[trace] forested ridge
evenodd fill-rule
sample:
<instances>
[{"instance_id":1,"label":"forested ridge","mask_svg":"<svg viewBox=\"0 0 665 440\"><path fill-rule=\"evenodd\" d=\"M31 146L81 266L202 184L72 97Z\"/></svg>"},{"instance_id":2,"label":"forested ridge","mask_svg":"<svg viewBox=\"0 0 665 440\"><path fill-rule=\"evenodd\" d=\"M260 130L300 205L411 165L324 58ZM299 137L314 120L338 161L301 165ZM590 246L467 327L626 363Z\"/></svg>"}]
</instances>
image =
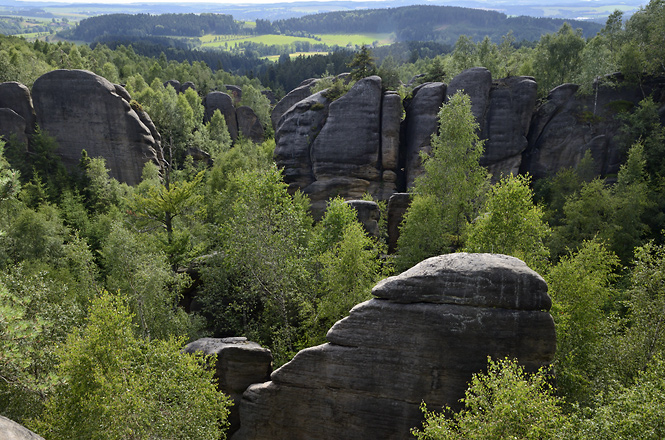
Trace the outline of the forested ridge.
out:
<instances>
[{"instance_id":1,"label":"forested ridge","mask_svg":"<svg viewBox=\"0 0 665 440\"><path fill-rule=\"evenodd\" d=\"M379 238L368 237L351 208L338 198L330 200L324 218L314 223L305 194L290 193L272 159L274 139L257 144L243 138L233 143L220 112L204 123L201 96L230 84L243 88L242 100L269 126L270 102L260 93L266 86L283 95L290 81L351 70L354 80L376 72L405 98L420 81L449 80L464 69L482 64L496 77L527 74L536 78L542 96L561 83L573 81L592 94L595 81L639 83L664 74L665 2L654 0L627 21L617 11L597 35L588 39L567 23L530 46L516 44L510 32L499 42L460 36L447 54L407 46L374 60L368 47L356 53L283 60L249 78L203 62L177 61L164 54L139 55L132 46L80 45L0 37L0 80L32 84L40 75L57 68L88 69L127 87L136 107L147 111L161 134L169 166L146 165L141 183L133 188L110 178L104 160L81 153L80 166L67 172L61 164L54 139L37 129L27 151L11 138L0 149L0 414L21 422L48 439L113 438L220 438L228 401L214 389L205 360L180 353L184 343L204 335L245 336L272 349L276 366L288 361L298 350L323 342L327 329L354 305L369 298L371 287L380 279L403 270L429 256L456 251L505 253L522 259L547 279L557 333L557 354L551 369L530 376L509 360L494 360L470 383L462 412L425 407L426 424L414 435L422 439L552 438L589 439L663 438L665 434L665 236L665 129L660 118L663 96L647 96L637 105L624 105L622 120L623 163L617 176L598 176L590 153L574 168L535 182L528 176L503 176L492 183L478 161L483 149L467 96L455 94L439 113L439 134L432 138L432 153L424 158L425 174L415 182L396 253L388 256L384 231ZM199 313L187 313L180 302L192 282L193 267L197 272ZM198 89L178 94L164 80L192 81ZM212 165L196 161L185 153L193 146L212 155ZM329 78L321 82L331 93L344 94L344 85Z\"/></svg>"}]
</instances>

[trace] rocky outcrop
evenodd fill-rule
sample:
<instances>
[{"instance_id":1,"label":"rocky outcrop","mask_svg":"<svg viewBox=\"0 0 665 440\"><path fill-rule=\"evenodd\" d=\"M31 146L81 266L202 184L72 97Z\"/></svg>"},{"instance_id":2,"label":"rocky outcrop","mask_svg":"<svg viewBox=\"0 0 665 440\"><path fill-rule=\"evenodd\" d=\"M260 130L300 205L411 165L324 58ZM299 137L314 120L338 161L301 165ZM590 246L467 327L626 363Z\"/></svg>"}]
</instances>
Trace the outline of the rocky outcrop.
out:
<instances>
[{"instance_id":1,"label":"rocky outcrop","mask_svg":"<svg viewBox=\"0 0 665 440\"><path fill-rule=\"evenodd\" d=\"M256 143L262 143L265 139L265 131L256 113L248 106L241 106L236 109L236 114L238 125L238 132L246 138L251 140Z\"/></svg>"},{"instance_id":2,"label":"rocky outcrop","mask_svg":"<svg viewBox=\"0 0 665 440\"><path fill-rule=\"evenodd\" d=\"M243 396L240 407L241 429L233 436L232 440L285 439L410 439L410 429L421 425L422 417L419 407L424 400L430 408L439 408L444 404L456 408L472 375L485 369L488 355L495 358L514 357L531 372L552 361L555 348L554 322L547 311L550 306L546 283L520 260L503 255L458 253L431 258L398 276L385 279L373 289L374 298L353 308L348 317L336 323L326 335L329 343L303 350L290 362L271 374L271 381L250 386Z\"/></svg>"},{"instance_id":3,"label":"rocky outcrop","mask_svg":"<svg viewBox=\"0 0 665 440\"><path fill-rule=\"evenodd\" d=\"M0 439L5 440L44 440L42 437L29 430L23 426L3 416L0 416Z\"/></svg>"},{"instance_id":4,"label":"rocky outcrop","mask_svg":"<svg viewBox=\"0 0 665 440\"><path fill-rule=\"evenodd\" d=\"M344 202L356 211L356 218L362 225L365 231L369 236L377 238L380 236L379 223L380 215L381 215L379 206L376 202L365 200L352 200Z\"/></svg>"},{"instance_id":5,"label":"rocky outcrop","mask_svg":"<svg viewBox=\"0 0 665 440\"><path fill-rule=\"evenodd\" d=\"M234 141L238 139L238 119L236 115L236 109L233 104L233 99L228 93L220 92L209 92L203 99L203 106L204 110L203 117L204 122L208 123L217 109L224 117L224 121L231 137Z\"/></svg>"},{"instance_id":6,"label":"rocky outcrop","mask_svg":"<svg viewBox=\"0 0 665 440\"><path fill-rule=\"evenodd\" d=\"M533 116L528 139L529 146L524 155L521 172L528 172L536 178L546 177L555 174L559 169L573 167L577 165L588 149L591 153L596 167L597 174L605 176L618 173L622 158L618 135L622 124L616 117L620 110L629 110L635 106L646 96L654 96L656 102L665 103L665 80L661 78L648 79L640 87L622 84L620 75L615 75L621 86L610 86L603 83L597 85L597 90L591 94L583 94L579 92L579 86L572 84L564 84L552 90L545 101L537 108Z\"/></svg>"},{"instance_id":7,"label":"rocky outcrop","mask_svg":"<svg viewBox=\"0 0 665 440\"><path fill-rule=\"evenodd\" d=\"M249 341L243 337L232 337L230 338L202 338L187 344L183 350L188 353L200 352L206 355L216 355L215 372L214 377L217 381L218 389L231 397L234 403L230 410L229 419L230 426L226 434L231 434L239 428L239 420L238 405L242 395L249 385L267 381L272 371L272 355L270 351L256 343Z\"/></svg>"},{"instance_id":8,"label":"rocky outcrop","mask_svg":"<svg viewBox=\"0 0 665 440\"><path fill-rule=\"evenodd\" d=\"M157 131L146 125L148 119L142 118L122 95L114 85L105 79L91 72L82 70L55 70L42 76L35 81L32 90L32 97L36 113L37 123L46 134L54 137L59 146L57 151L66 167L73 169L78 165L83 148L92 157L104 157L112 177L118 180L132 185L140 182L143 166L150 161L159 162L159 145L152 133Z\"/></svg>"},{"instance_id":9,"label":"rocky outcrop","mask_svg":"<svg viewBox=\"0 0 665 440\"><path fill-rule=\"evenodd\" d=\"M411 202L411 198L409 193L395 193L389 198L387 206L387 222L388 244L388 253L394 253L397 248L397 243L399 236L399 228L403 220L405 214Z\"/></svg>"},{"instance_id":10,"label":"rocky outcrop","mask_svg":"<svg viewBox=\"0 0 665 440\"><path fill-rule=\"evenodd\" d=\"M27 87L17 82L0 83L0 137L6 141L10 140L12 136L27 149L29 136L33 133L35 126L36 118L30 93Z\"/></svg>"},{"instance_id":11,"label":"rocky outcrop","mask_svg":"<svg viewBox=\"0 0 665 440\"><path fill-rule=\"evenodd\" d=\"M329 100L320 92L297 102L281 118L277 126L275 137L275 143L274 160L283 170L284 181L288 184L291 192L307 187L315 181L310 153L310 146L313 140L318 134L326 120L328 111Z\"/></svg>"},{"instance_id":12,"label":"rocky outcrop","mask_svg":"<svg viewBox=\"0 0 665 440\"><path fill-rule=\"evenodd\" d=\"M447 86L439 82L424 84L414 89L412 99L405 101L404 105L406 113L403 130L404 136L404 164L406 175L406 187L411 187L417 176L421 175L423 171L421 166L420 151L429 153L431 149L431 136L438 131L438 112L444 102L446 95Z\"/></svg>"},{"instance_id":13,"label":"rocky outcrop","mask_svg":"<svg viewBox=\"0 0 665 440\"><path fill-rule=\"evenodd\" d=\"M531 119L536 104L537 94L537 85L532 77L508 77L494 82L489 95L489 104L487 109L481 137L486 139L485 151L479 163L487 168L497 180L501 175L518 174L521 165L522 156L528 145L527 137Z\"/></svg>"},{"instance_id":14,"label":"rocky outcrop","mask_svg":"<svg viewBox=\"0 0 665 440\"><path fill-rule=\"evenodd\" d=\"M285 97L276 104L271 113L271 119L273 127L276 132L281 118L292 106L313 94L311 92L313 87L319 79L312 78L304 81L296 88L288 93Z\"/></svg>"}]
</instances>

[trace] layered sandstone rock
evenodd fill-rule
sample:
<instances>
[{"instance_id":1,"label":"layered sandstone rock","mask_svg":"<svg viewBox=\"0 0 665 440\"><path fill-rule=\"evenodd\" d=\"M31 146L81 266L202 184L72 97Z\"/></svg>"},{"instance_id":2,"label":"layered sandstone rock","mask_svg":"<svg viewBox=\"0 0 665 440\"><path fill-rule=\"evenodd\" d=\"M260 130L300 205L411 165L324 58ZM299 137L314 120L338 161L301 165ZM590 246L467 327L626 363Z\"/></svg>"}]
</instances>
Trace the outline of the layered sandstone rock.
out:
<instances>
[{"instance_id":1,"label":"layered sandstone rock","mask_svg":"<svg viewBox=\"0 0 665 440\"><path fill-rule=\"evenodd\" d=\"M140 182L143 166L150 161L159 162L159 145L153 134L156 130L146 125L149 120L141 117L126 98L128 96L107 80L91 72L82 70L56 70L39 77L33 85L32 94L37 123L46 134L54 137L59 146L57 151L66 167L73 169L79 162L82 150L86 149L90 157L104 157L112 177L118 180L132 185Z\"/></svg>"},{"instance_id":2,"label":"layered sandstone rock","mask_svg":"<svg viewBox=\"0 0 665 440\"><path fill-rule=\"evenodd\" d=\"M218 389L232 398L234 405L230 410L229 418L230 426L227 433L231 434L239 428L238 404L242 395L250 384L268 381L272 368L272 355L270 351L256 343L249 341L243 337L232 337L230 338L202 338L188 344L183 350L188 353L200 352L206 355L216 355L215 372L214 378L217 379Z\"/></svg>"},{"instance_id":3,"label":"layered sandstone rock","mask_svg":"<svg viewBox=\"0 0 665 440\"><path fill-rule=\"evenodd\" d=\"M246 138L251 140L256 143L262 143L265 139L265 131L256 113L248 106L241 106L236 109L236 113L238 125L238 132Z\"/></svg>"},{"instance_id":4,"label":"layered sandstone rock","mask_svg":"<svg viewBox=\"0 0 665 440\"><path fill-rule=\"evenodd\" d=\"M17 141L24 145L27 150L29 137L34 132L36 119L30 92L26 86L17 82L0 83L0 137L7 141L13 138Z\"/></svg>"},{"instance_id":5,"label":"layered sandstone rock","mask_svg":"<svg viewBox=\"0 0 665 440\"><path fill-rule=\"evenodd\" d=\"M238 125L236 111L233 103L233 99L229 94L218 91L214 91L207 94L203 99L204 113L204 122L209 122L216 110L219 110L225 120L229 134L234 142L238 137Z\"/></svg>"},{"instance_id":6,"label":"layered sandstone rock","mask_svg":"<svg viewBox=\"0 0 665 440\"><path fill-rule=\"evenodd\" d=\"M623 110L629 110L647 96L653 96L657 102L662 102L665 97L665 80L658 78L647 79L640 86L623 84L620 74L613 79L619 80L620 86L598 85L594 93L586 94L580 93L579 86L572 84L564 84L552 90L545 101L534 111L529 134L529 147L525 153L521 172L528 172L536 178L551 176L561 169L575 167L587 151L591 152L596 168L596 173L603 176L617 174L623 158L619 135L622 124L616 115Z\"/></svg>"},{"instance_id":7,"label":"layered sandstone rock","mask_svg":"<svg viewBox=\"0 0 665 440\"><path fill-rule=\"evenodd\" d=\"M271 381L250 386L241 400L241 429L233 436L233 440L257 439L410 439L410 429L420 425L422 417L419 406L423 401L433 408L449 405L457 408L471 375L485 369L488 355L495 358L514 357L531 372L552 361L555 348L554 322L548 312L551 303L544 280L518 259L502 255L458 253L431 258L398 276L383 280L372 291L376 298L353 307L348 317L336 323L326 335L329 343L301 351L296 358L271 374Z\"/></svg>"}]
</instances>

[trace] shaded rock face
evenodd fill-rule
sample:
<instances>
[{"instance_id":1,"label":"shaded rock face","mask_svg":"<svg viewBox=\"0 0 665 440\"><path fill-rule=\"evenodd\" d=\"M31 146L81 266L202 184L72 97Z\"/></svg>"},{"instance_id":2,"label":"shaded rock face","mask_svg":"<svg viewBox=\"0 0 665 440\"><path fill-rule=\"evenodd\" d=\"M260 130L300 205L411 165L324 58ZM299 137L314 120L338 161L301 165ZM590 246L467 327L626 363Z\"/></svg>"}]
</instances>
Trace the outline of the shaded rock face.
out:
<instances>
[{"instance_id":1,"label":"shaded rock face","mask_svg":"<svg viewBox=\"0 0 665 440\"><path fill-rule=\"evenodd\" d=\"M57 152L61 157L65 166L72 169L79 163L81 152L84 148L91 157L105 157L111 176L122 182L132 185L140 182L143 167L148 161L160 162L157 151L161 148L153 135L154 127L150 128L146 124L149 119L142 118L118 92L115 86L105 79L89 71L77 70L56 70L39 77L33 85L32 96L35 109L37 122L43 131L57 140L59 147Z\"/></svg>"},{"instance_id":2,"label":"shaded rock face","mask_svg":"<svg viewBox=\"0 0 665 440\"><path fill-rule=\"evenodd\" d=\"M345 203L352 207L356 212L356 217L361 224L368 235L377 238L380 236L379 226L378 222L380 218L380 208L376 202L364 200L352 200L345 202Z\"/></svg>"},{"instance_id":3,"label":"shaded rock face","mask_svg":"<svg viewBox=\"0 0 665 440\"><path fill-rule=\"evenodd\" d=\"M381 156L381 104L383 99L381 80L377 75L358 81L347 94L332 102L321 92L310 96L291 106L280 118L275 135L276 145L274 157L277 165L284 169L285 180L293 191L300 189L310 197L313 215L317 218L321 216L330 197L338 195L348 199L360 199L365 192L375 195L384 191L387 185L382 181ZM394 193L394 182L387 192Z\"/></svg>"},{"instance_id":4,"label":"shaded rock face","mask_svg":"<svg viewBox=\"0 0 665 440\"><path fill-rule=\"evenodd\" d=\"M206 355L217 355L214 376L217 380L219 390L233 398L234 405L230 410L229 420L230 424L227 434L231 434L239 428L239 420L238 405L243 394L249 385L267 381L272 371L272 355L270 351L256 343L249 341L243 337L233 337L229 338L202 338L186 345L183 350L188 353L202 352Z\"/></svg>"},{"instance_id":5,"label":"shaded rock face","mask_svg":"<svg viewBox=\"0 0 665 440\"><path fill-rule=\"evenodd\" d=\"M552 361L556 344L553 321L547 310L551 305L545 281L518 259L502 255L457 253L430 258L398 276L383 280L372 291L376 298L355 306L348 317L336 323L326 335L329 343L301 351L289 363L272 373L270 382L250 386L241 400L241 428L231 439L401 439L410 438L410 429L421 425L422 417L419 407L422 400L435 409L445 404L457 409L471 375L485 369L488 355L495 358L514 357L529 371L534 371Z\"/></svg>"},{"instance_id":6,"label":"shaded rock face","mask_svg":"<svg viewBox=\"0 0 665 440\"><path fill-rule=\"evenodd\" d=\"M5 440L44 440L43 438L19 424L3 416L0 416L0 439Z\"/></svg>"},{"instance_id":7,"label":"shaded rock face","mask_svg":"<svg viewBox=\"0 0 665 440\"><path fill-rule=\"evenodd\" d=\"M485 151L479 163L488 168L495 178L499 178L502 174L506 175L510 173L517 174L521 164L522 156L528 145L527 137L531 119L537 101L537 85L532 77L509 77L496 81L492 86L489 96L489 105L486 112L486 116L482 130L482 138L486 139Z\"/></svg>"},{"instance_id":8,"label":"shaded rock face","mask_svg":"<svg viewBox=\"0 0 665 440\"><path fill-rule=\"evenodd\" d=\"M209 122L213 115L215 110L219 110L224 117L230 137L234 142L238 137L238 124L236 110L233 104L233 98L227 93L216 91L214 91L207 94L203 99L204 113L204 122Z\"/></svg>"},{"instance_id":9,"label":"shaded rock face","mask_svg":"<svg viewBox=\"0 0 665 440\"><path fill-rule=\"evenodd\" d=\"M256 113L248 106L241 106L236 109L236 114L238 125L238 132L240 134L256 143L262 143L265 139L265 131Z\"/></svg>"},{"instance_id":10,"label":"shaded rock face","mask_svg":"<svg viewBox=\"0 0 665 440\"><path fill-rule=\"evenodd\" d=\"M431 136L438 131L438 112L444 102L446 95L447 86L442 83L436 82L424 84L414 89L412 99L405 102L406 117L404 121L403 131L405 140L403 148L407 187L411 187L416 178L423 173L420 157L420 151L431 152Z\"/></svg>"},{"instance_id":11,"label":"shaded rock face","mask_svg":"<svg viewBox=\"0 0 665 440\"><path fill-rule=\"evenodd\" d=\"M318 79L311 78L304 81L296 88L291 91L281 100L276 104L271 113L271 119L273 127L276 132L278 127L281 117L295 104L312 95L311 91L313 87L318 81Z\"/></svg>"},{"instance_id":12,"label":"shaded rock face","mask_svg":"<svg viewBox=\"0 0 665 440\"><path fill-rule=\"evenodd\" d=\"M646 81L641 87L633 86L610 87L601 85L592 95L582 95L575 84L564 84L552 90L545 101L537 108L533 116L528 139L529 143L520 171L530 173L535 179L553 175L560 169L576 166L587 150L591 151L598 175L612 175L618 172L622 158L618 137L621 124L616 117L619 109L638 104L646 96L653 95L662 105L665 95L665 81L662 77Z\"/></svg>"},{"instance_id":13,"label":"shaded rock face","mask_svg":"<svg viewBox=\"0 0 665 440\"><path fill-rule=\"evenodd\" d=\"M36 118L31 96L27 87L22 84L15 82L0 83L0 136L6 141L10 140L13 134L17 141L24 145L27 150L29 136L33 133L35 126Z\"/></svg>"},{"instance_id":14,"label":"shaded rock face","mask_svg":"<svg viewBox=\"0 0 665 440\"><path fill-rule=\"evenodd\" d=\"M408 193L395 193L389 198L386 211L387 213L388 253L394 253L397 248L397 243L399 236L399 228L403 220L405 214L411 202L411 195Z\"/></svg>"}]
</instances>

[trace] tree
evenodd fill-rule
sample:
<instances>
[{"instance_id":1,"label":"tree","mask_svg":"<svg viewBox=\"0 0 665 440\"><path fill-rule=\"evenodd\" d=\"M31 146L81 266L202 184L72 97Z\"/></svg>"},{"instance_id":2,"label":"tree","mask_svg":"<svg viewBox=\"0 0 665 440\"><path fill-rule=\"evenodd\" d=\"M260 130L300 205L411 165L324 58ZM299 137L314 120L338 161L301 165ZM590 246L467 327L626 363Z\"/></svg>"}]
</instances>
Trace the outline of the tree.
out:
<instances>
[{"instance_id":1,"label":"tree","mask_svg":"<svg viewBox=\"0 0 665 440\"><path fill-rule=\"evenodd\" d=\"M557 337L557 348L554 366L557 382L558 393L566 398L569 403L577 403L584 406L592 405L597 395L607 388L603 350L610 344L605 335L611 333L611 322L608 310L612 310L616 293L612 285L616 278L613 272L619 265L619 260L600 240L594 239L583 243L579 250L563 257L546 275L553 304L551 312L555 322Z\"/></svg>"},{"instance_id":2,"label":"tree","mask_svg":"<svg viewBox=\"0 0 665 440\"><path fill-rule=\"evenodd\" d=\"M353 59L348 65L351 69L351 78L356 81L372 75L376 74L376 66L370 49L366 45L362 45L360 51L356 53Z\"/></svg>"},{"instance_id":3,"label":"tree","mask_svg":"<svg viewBox=\"0 0 665 440\"><path fill-rule=\"evenodd\" d=\"M469 252L483 252L500 253L520 258L532 268L542 273L548 264L549 250L545 247L545 242L551 230L543 220L543 213L541 208L533 204L533 193L530 187L530 177L522 175L514 176L512 173L490 188L484 207L480 215L467 227L465 250Z\"/></svg>"},{"instance_id":4,"label":"tree","mask_svg":"<svg viewBox=\"0 0 665 440\"><path fill-rule=\"evenodd\" d=\"M432 135L432 151L429 155L421 153L423 162L424 174L416 178L412 191L412 203L405 215L400 231L396 261L396 269L401 272L426 258L460 248L464 227L476 214L488 181L487 171L478 164L483 151L483 142L478 138L477 131L478 125L471 111L471 104L468 95L457 93L439 111L439 133Z\"/></svg>"},{"instance_id":5,"label":"tree","mask_svg":"<svg viewBox=\"0 0 665 440\"><path fill-rule=\"evenodd\" d=\"M216 440L223 436L220 427L225 424L230 400L218 392L212 380L213 372L205 367L206 361L203 357L182 353L182 340L172 339L150 341L136 337L131 315L123 297L103 292L93 303L85 326L82 330L71 334L62 350L58 373L64 379L47 403L45 411L36 424L35 429L51 439L125 439L158 438L201 439Z\"/></svg>"},{"instance_id":6,"label":"tree","mask_svg":"<svg viewBox=\"0 0 665 440\"><path fill-rule=\"evenodd\" d=\"M586 43L583 37L580 29L574 31L569 23L564 23L558 31L554 34L546 34L542 36L535 50L534 67L536 71L536 77L541 90L546 92L559 85L572 80L577 74L579 69L582 64L581 55Z\"/></svg>"},{"instance_id":7,"label":"tree","mask_svg":"<svg viewBox=\"0 0 665 440\"><path fill-rule=\"evenodd\" d=\"M413 433L418 440L489 440L512 439L543 439L566 438L565 434L569 428L569 423L559 407L560 399L554 395L545 371L541 370L533 374L526 373L516 361L507 359L496 361L489 359L487 373L474 375L462 401L464 408L456 414L445 406L442 413L429 412L423 404L425 419L422 430L414 430Z\"/></svg>"}]
</instances>

